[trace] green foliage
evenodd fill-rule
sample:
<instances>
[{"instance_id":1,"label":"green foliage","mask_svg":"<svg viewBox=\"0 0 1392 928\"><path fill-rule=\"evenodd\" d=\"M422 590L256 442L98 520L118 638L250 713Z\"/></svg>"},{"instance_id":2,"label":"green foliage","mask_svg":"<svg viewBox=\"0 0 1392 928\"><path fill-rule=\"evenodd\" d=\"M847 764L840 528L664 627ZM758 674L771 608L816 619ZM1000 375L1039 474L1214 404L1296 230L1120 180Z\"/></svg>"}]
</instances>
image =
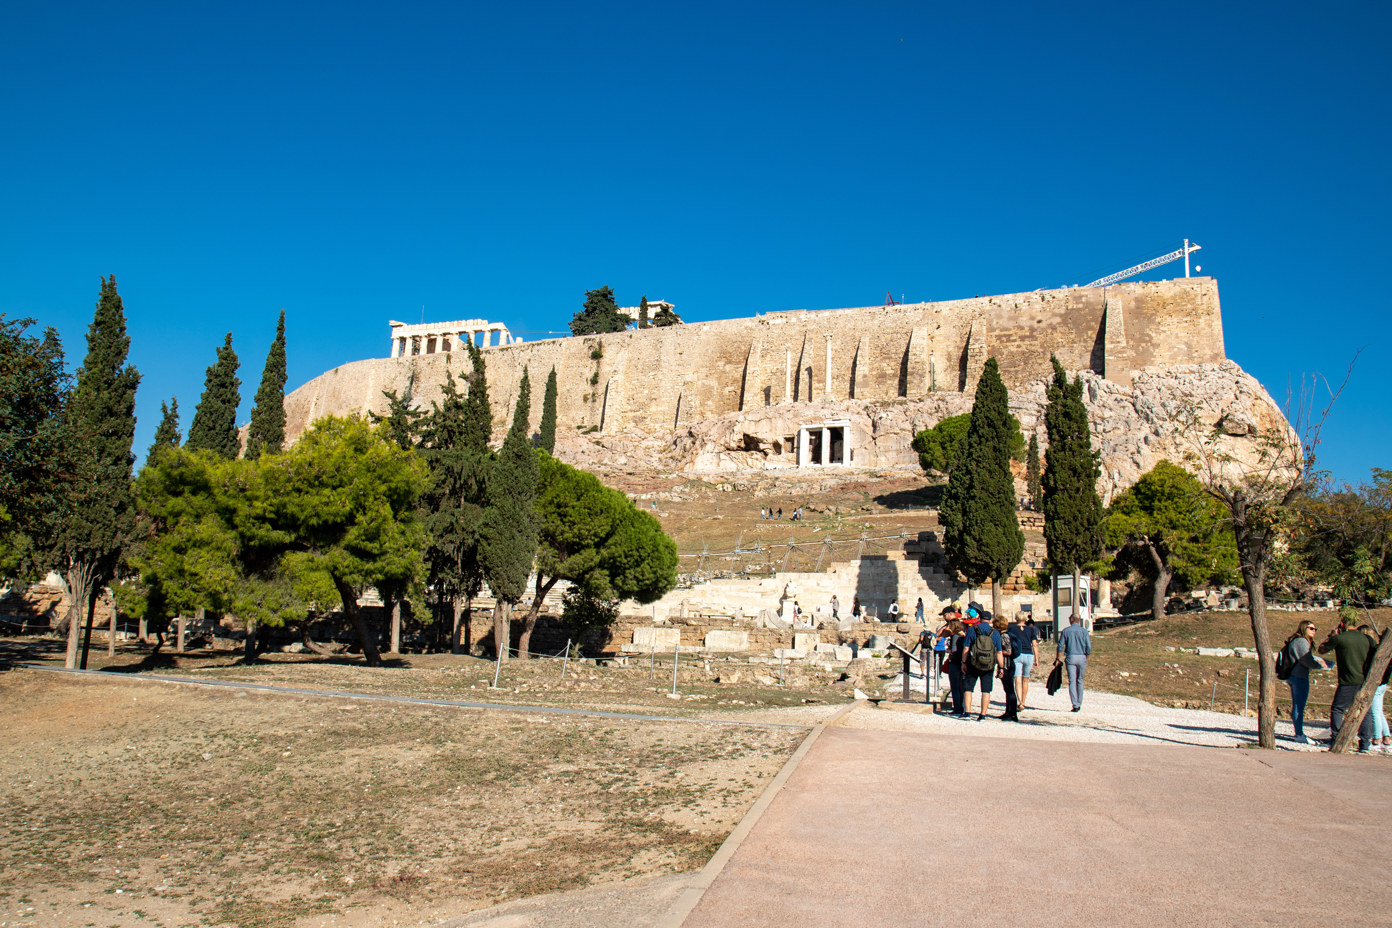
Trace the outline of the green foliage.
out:
<instances>
[{"instance_id":1,"label":"green foliage","mask_svg":"<svg viewBox=\"0 0 1392 928\"><path fill-rule=\"evenodd\" d=\"M939 516L944 529L944 545L950 565L962 572L973 586L1007 577L1023 556L1024 538L1017 521L1013 478L1009 467L1012 429L1006 388L1000 378L997 359L988 358L976 391L968 432L958 450Z\"/></svg>"},{"instance_id":2,"label":"green foliage","mask_svg":"<svg viewBox=\"0 0 1392 928\"><path fill-rule=\"evenodd\" d=\"M237 375L239 364L237 356L232 347L232 334L228 332L223 347L217 349L215 364L207 368L204 389L189 429L186 445L190 450L206 450L230 460L239 456L240 444L236 420L240 399L240 381Z\"/></svg>"},{"instance_id":3,"label":"green foliage","mask_svg":"<svg viewBox=\"0 0 1392 928\"><path fill-rule=\"evenodd\" d=\"M537 522L534 506L537 487L537 459L529 441L530 383L525 366L512 422L488 482L480 543L480 558L485 579L490 589L500 602L514 603L521 599L537 548Z\"/></svg>"},{"instance_id":4,"label":"green foliage","mask_svg":"<svg viewBox=\"0 0 1392 928\"><path fill-rule=\"evenodd\" d=\"M554 454L557 417L557 379L554 365L550 371L546 384L538 437L536 447L550 454Z\"/></svg>"},{"instance_id":5,"label":"green foliage","mask_svg":"<svg viewBox=\"0 0 1392 928\"><path fill-rule=\"evenodd\" d=\"M1376 603L1392 595L1392 471L1373 468L1371 482L1355 486L1346 484L1336 488L1320 482L1299 504L1293 522L1290 549L1313 578L1332 589L1336 598L1361 605Z\"/></svg>"},{"instance_id":6,"label":"green foliage","mask_svg":"<svg viewBox=\"0 0 1392 928\"><path fill-rule=\"evenodd\" d=\"M1042 499L1042 488L1039 445L1037 435L1032 431L1029 440L1026 461L1026 474L1027 494L1033 506L1038 507Z\"/></svg>"},{"instance_id":7,"label":"green foliage","mask_svg":"<svg viewBox=\"0 0 1392 928\"><path fill-rule=\"evenodd\" d=\"M930 429L920 431L914 436L912 447L919 455L920 466L925 472L945 474L950 473L959 447L966 436L971 420L971 413L944 418Z\"/></svg>"},{"instance_id":8,"label":"green foliage","mask_svg":"<svg viewBox=\"0 0 1392 928\"><path fill-rule=\"evenodd\" d=\"M611 287L605 286L594 290L586 291L582 310L573 317L570 327L573 334L579 336L625 331L630 322L629 318L620 312Z\"/></svg>"},{"instance_id":9,"label":"green foliage","mask_svg":"<svg viewBox=\"0 0 1392 928\"><path fill-rule=\"evenodd\" d=\"M644 329L648 328L650 324L649 317L649 307L646 295L644 294L641 299L639 308L638 329Z\"/></svg>"},{"instance_id":10,"label":"green foliage","mask_svg":"<svg viewBox=\"0 0 1392 928\"><path fill-rule=\"evenodd\" d=\"M468 442L471 447L486 449L491 441L493 421L488 392L485 361L481 350L470 342L469 350L472 366L468 381L468 390L465 402L465 426L462 440Z\"/></svg>"},{"instance_id":11,"label":"green foliage","mask_svg":"<svg viewBox=\"0 0 1392 928\"><path fill-rule=\"evenodd\" d=\"M971 413L944 418L932 428L917 432L911 445L919 454L920 467L927 473L950 474L958 452L967 433L971 420ZM1008 446L1009 457L1018 460L1024 452L1025 442L1017 417L1007 413L1009 433Z\"/></svg>"},{"instance_id":12,"label":"green foliage","mask_svg":"<svg viewBox=\"0 0 1392 928\"><path fill-rule=\"evenodd\" d=\"M56 331L49 327L40 338L25 333L33 323L31 319L7 320L0 314L0 563L0 577L15 577L30 548L29 533L42 539L47 533L46 515L52 511L72 478L71 453L75 450L67 414L72 383L64 367L64 354Z\"/></svg>"},{"instance_id":13,"label":"green foliage","mask_svg":"<svg viewBox=\"0 0 1392 928\"><path fill-rule=\"evenodd\" d=\"M540 530L536 561L539 587L549 588L559 579L568 580L595 598L608 601L633 599L641 603L653 602L675 586L677 560L675 543L663 532L656 518L637 509L624 493L605 487L595 476L567 465L539 451L539 479L536 509Z\"/></svg>"},{"instance_id":14,"label":"green foliage","mask_svg":"<svg viewBox=\"0 0 1392 928\"><path fill-rule=\"evenodd\" d=\"M608 628L617 620L619 612L617 600L608 600L597 597L578 586L573 586L566 589L562 597L562 620L571 631L572 635L577 638L590 631Z\"/></svg>"},{"instance_id":15,"label":"green foliage","mask_svg":"<svg viewBox=\"0 0 1392 928\"><path fill-rule=\"evenodd\" d=\"M172 397L169 404L161 403L161 419L146 455L147 462L153 459L165 450L179 447L182 437L179 427L179 423L177 397Z\"/></svg>"},{"instance_id":16,"label":"green foliage","mask_svg":"<svg viewBox=\"0 0 1392 928\"><path fill-rule=\"evenodd\" d=\"M1049 443L1042 483L1046 546L1049 562L1057 572L1079 570L1100 556L1102 508L1095 489L1100 471L1097 454L1092 449L1086 406L1082 403L1082 379L1076 376L1071 384L1057 358L1050 358L1056 375L1048 389L1045 419Z\"/></svg>"},{"instance_id":17,"label":"green foliage","mask_svg":"<svg viewBox=\"0 0 1392 928\"><path fill-rule=\"evenodd\" d=\"M423 500L426 526L430 541L426 554L430 586L438 592L441 601L452 601L460 595L471 597L479 593L483 580L479 551L488 473L493 463L486 436L471 422L469 399L459 393L452 375L447 372L441 400L423 422L420 450L431 480ZM469 395L476 398L484 381L480 352Z\"/></svg>"},{"instance_id":18,"label":"green foliage","mask_svg":"<svg viewBox=\"0 0 1392 928\"><path fill-rule=\"evenodd\" d=\"M1237 555L1230 525L1220 504L1206 493L1194 475L1164 459L1114 500L1106 512L1102 528L1107 546L1116 549L1135 547L1147 555L1134 561L1146 576L1154 580L1161 571L1173 572L1174 577L1189 588L1209 583L1222 584L1234 582L1237 577Z\"/></svg>"},{"instance_id":19,"label":"green foliage","mask_svg":"<svg viewBox=\"0 0 1392 928\"><path fill-rule=\"evenodd\" d=\"M651 325L655 327L666 327L681 324L682 321L679 316L670 305L662 305L659 310L652 318Z\"/></svg>"},{"instance_id":20,"label":"green foliage","mask_svg":"<svg viewBox=\"0 0 1392 928\"><path fill-rule=\"evenodd\" d=\"M286 416L284 406L284 390L287 379L287 365L285 331L285 311L281 309L275 337L269 350L260 384L255 397L248 434L246 456L254 459L264 453L278 454L284 447Z\"/></svg>"},{"instance_id":21,"label":"green foliage","mask_svg":"<svg viewBox=\"0 0 1392 928\"><path fill-rule=\"evenodd\" d=\"M382 394L387 402L387 411L385 415L369 412L369 419L373 425L378 426L387 439L403 450L408 450L414 447L420 436L420 419L425 415L425 411L414 407L415 372L412 371L405 388L400 394L395 390L385 390Z\"/></svg>"}]
</instances>

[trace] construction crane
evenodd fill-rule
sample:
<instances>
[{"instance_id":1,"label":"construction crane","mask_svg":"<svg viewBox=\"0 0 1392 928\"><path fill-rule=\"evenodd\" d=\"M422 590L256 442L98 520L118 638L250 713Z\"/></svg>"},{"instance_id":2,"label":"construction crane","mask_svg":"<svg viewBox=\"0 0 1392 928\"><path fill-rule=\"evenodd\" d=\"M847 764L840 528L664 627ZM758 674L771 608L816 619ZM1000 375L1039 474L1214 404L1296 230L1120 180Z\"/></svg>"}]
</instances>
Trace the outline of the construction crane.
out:
<instances>
[{"instance_id":1,"label":"construction crane","mask_svg":"<svg viewBox=\"0 0 1392 928\"><path fill-rule=\"evenodd\" d=\"M886 301L884 305L887 307L895 305L899 305L899 301L896 301L892 296L892 292L886 291Z\"/></svg>"},{"instance_id":2,"label":"construction crane","mask_svg":"<svg viewBox=\"0 0 1392 928\"><path fill-rule=\"evenodd\" d=\"M1097 287L1106 286L1159 266L1181 259L1185 261L1185 277L1190 277L1189 254L1201 250L1201 246L1186 239L1181 249L1099 279L1085 285L1087 287Z\"/></svg>"}]
</instances>

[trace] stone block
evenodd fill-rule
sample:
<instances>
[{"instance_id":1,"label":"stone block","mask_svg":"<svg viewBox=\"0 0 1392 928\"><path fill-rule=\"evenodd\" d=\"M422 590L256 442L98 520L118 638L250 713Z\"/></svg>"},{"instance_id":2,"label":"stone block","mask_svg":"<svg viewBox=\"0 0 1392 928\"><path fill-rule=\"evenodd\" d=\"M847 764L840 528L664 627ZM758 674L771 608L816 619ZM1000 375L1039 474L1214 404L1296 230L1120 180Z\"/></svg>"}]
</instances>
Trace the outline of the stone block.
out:
<instances>
[{"instance_id":1,"label":"stone block","mask_svg":"<svg viewBox=\"0 0 1392 928\"><path fill-rule=\"evenodd\" d=\"M855 651L851 646L845 645L839 645L834 647L834 656L837 661L849 661L855 659Z\"/></svg>"},{"instance_id":2,"label":"stone block","mask_svg":"<svg viewBox=\"0 0 1392 928\"><path fill-rule=\"evenodd\" d=\"M792 648L780 648L774 650L774 657L778 659L787 660L801 660L807 658L807 651L802 649Z\"/></svg>"},{"instance_id":3,"label":"stone block","mask_svg":"<svg viewBox=\"0 0 1392 928\"><path fill-rule=\"evenodd\" d=\"M813 648L813 652L821 654L834 654L838 646L830 643L817 643Z\"/></svg>"},{"instance_id":4,"label":"stone block","mask_svg":"<svg viewBox=\"0 0 1392 928\"><path fill-rule=\"evenodd\" d=\"M672 651L680 643L680 629L673 627L660 628L656 627L636 627L633 631L633 646L643 650Z\"/></svg>"},{"instance_id":5,"label":"stone block","mask_svg":"<svg viewBox=\"0 0 1392 928\"><path fill-rule=\"evenodd\" d=\"M744 630L718 629L707 633L704 640L705 647L709 651L742 651L749 650L750 645L748 632Z\"/></svg>"},{"instance_id":6,"label":"stone block","mask_svg":"<svg viewBox=\"0 0 1392 928\"><path fill-rule=\"evenodd\" d=\"M864 646L871 650L886 650L892 646L893 640L891 637L883 635L871 635Z\"/></svg>"},{"instance_id":7,"label":"stone block","mask_svg":"<svg viewBox=\"0 0 1392 928\"><path fill-rule=\"evenodd\" d=\"M801 650L814 650L820 641L820 636L812 633L795 633L793 637L793 648Z\"/></svg>"},{"instance_id":8,"label":"stone block","mask_svg":"<svg viewBox=\"0 0 1392 928\"><path fill-rule=\"evenodd\" d=\"M1229 648L1214 648L1198 647L1195 652L1201 656L1231 657L1235 654L1234 650Z\"/></svg>"}]
</instances>

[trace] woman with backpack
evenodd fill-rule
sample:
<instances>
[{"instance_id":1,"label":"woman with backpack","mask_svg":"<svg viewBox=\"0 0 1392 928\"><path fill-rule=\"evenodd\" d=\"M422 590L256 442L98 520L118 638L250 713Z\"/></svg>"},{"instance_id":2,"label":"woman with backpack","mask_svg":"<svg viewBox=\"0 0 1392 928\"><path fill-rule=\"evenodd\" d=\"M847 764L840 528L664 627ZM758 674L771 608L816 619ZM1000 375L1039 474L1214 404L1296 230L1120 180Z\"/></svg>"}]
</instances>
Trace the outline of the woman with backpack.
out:
<instances>
[{"instance_id":1,"label":"woman with backpack","mask_svg":"<svg viewBox=\"0 0 1392 928\"><path fill-rule=\"evenodd\" d=\"M962 659L965 648L965 627L959 619L951 619L946 627L947 647L945 665L949 680L953 717L966 718L964 684L964 671L962 665Z\"/></svg>"},{"instance_id":2,"label":"woman with backpack","mask_svg":"<svg viewBox=\"0 0 1392 928\"><path fill-rule=\"evenodd\" d=\"M1284 673L1291 692L1292 706L1291 716L1294 727L1294 739L1297 743L1308 744L1313 742L1304 734L1303 727L1305 709L1309 693L1309 670L1326 668L1329 664L1317 657L1314 652L1314 642L1317 629L1312 620L1302 620L1293 634L1287 639L1278 656L1278 677Z\"/></svg>"}]
</instances>

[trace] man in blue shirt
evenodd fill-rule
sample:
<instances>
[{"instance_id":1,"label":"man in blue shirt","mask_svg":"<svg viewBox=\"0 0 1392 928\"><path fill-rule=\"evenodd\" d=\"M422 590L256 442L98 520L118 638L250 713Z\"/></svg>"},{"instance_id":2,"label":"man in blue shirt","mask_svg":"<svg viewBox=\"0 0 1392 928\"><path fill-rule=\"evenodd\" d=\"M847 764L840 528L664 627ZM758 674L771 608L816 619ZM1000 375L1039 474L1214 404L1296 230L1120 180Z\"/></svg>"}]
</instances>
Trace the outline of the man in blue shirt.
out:
<instances>
[{"instance_id":1,"label":"man in blue shirt","mask_svg":"<svg viewBox=\"0 0 1392 928\"><path fill-rule=\"evenodd\" d=\"M1091 652L1090 637L1079 615L1075 614L1070 617L1070 625L1059 634L1056 662L1065 664L1068 679L1069 693L1073 712L1081 711L1083 692L1083 681L1088 657Z\"/></svg>"}]
</instances>

